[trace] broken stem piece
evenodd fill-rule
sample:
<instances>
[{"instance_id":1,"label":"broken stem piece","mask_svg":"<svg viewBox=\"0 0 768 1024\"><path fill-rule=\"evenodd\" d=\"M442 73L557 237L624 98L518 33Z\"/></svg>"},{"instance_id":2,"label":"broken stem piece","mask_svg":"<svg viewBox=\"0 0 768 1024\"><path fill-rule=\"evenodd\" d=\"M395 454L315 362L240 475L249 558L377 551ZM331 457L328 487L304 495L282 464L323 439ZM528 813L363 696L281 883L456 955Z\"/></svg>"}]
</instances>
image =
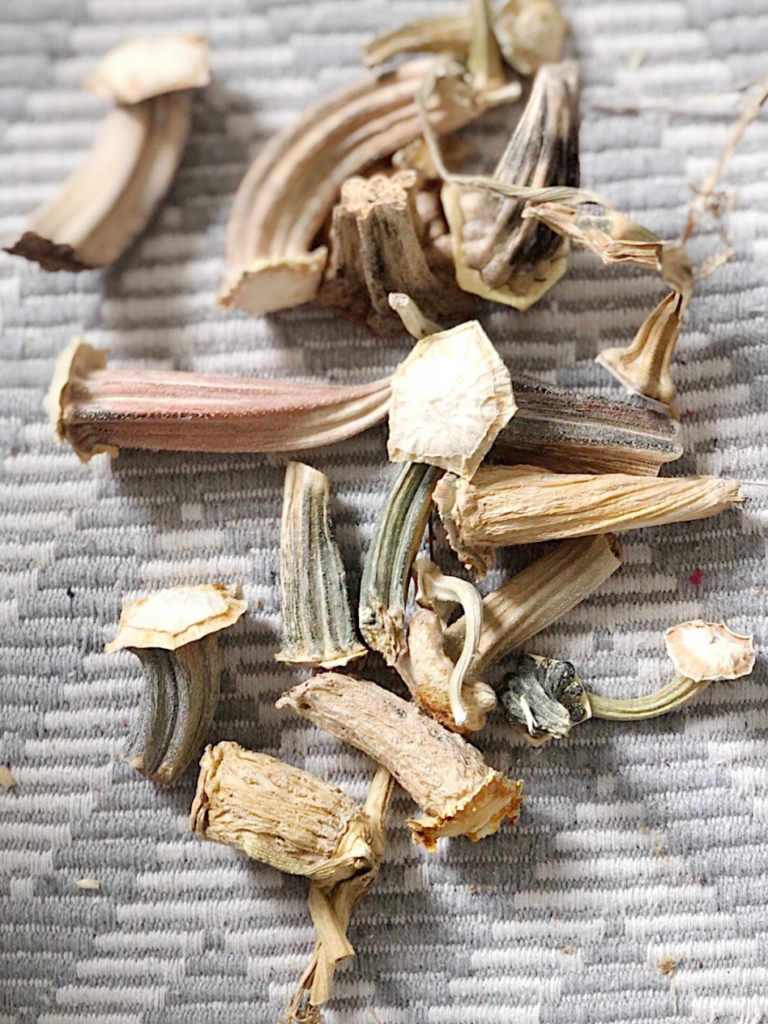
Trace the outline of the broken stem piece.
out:
<instances>
[{"instance_id":1,"label":"broken stem piece","mask_svg":"<svg viewBox=\"0 0 768 1024\"><path fill-rule=\"evenodd\" d=\"M360 589L359 624L364 639L369 647L381 653L389 665L394 665L399 657L406 652L405 630L405 605L410 579L411 566L419 548L430 515L432 493L441 472L437 467L409 462L399 469L375 524L370 546L366 555Z\"/></svg>"},{"instance_id":2,"label":"broken stem piece","mask_svg":"<svg viewBox=\"0 0 768 1024\"><path fill-rule=\"evenodd\" d=\"M681 331L682 319L687 302L683 295L673 291L660 302L644 321L629 347L617 347L603 350L595 360L617 378L631 394L641 395L657 404L671 416L678 419L679 413L676 404L676 389L670 373L670 367Z\"/></svg>"},{"instance_id":3,"label":"broken stem piece","mask_svg":"<svg viewBox=\"0 0 768 1024\"><path fill-rule=\"evenodd\" d=\"M481 676L487 668L561 618L598 589L622 564L621 546L612 534L597 537L577 538L556 543L547 553L483 599L482 630L470 671L472 676ZM466 625L463 617L456 620L446 631L445 643L448 654L453 655L463 647Z\"/></svg>"},{"instance_id":4,"label":"broken stem piece","mask_svg":"<svg viewBox=\"0 0 768 1024\"><path fill-rule=\"evenodd\" d=\"M482 466L470 482L447 473L435 486L434 498L450 543L464 564L483 574L490 565L496 547L569 537L588 536L706 518L742 504L738 482L714 477L664 478L636 477L618 473L595 475L553 473L528 466L508 467Z\"/></svg>"},{"instance_id":5,"label":"broken stem piece","mask_svg":"<svg viewBox=\"0 0 768 1024\"><path fill-rule=\"evenodd\" d=\"M153 370L105 369L105 353L75 339L59 358L46 403L58 440L69 442L83 461L102 451L116 457L121 448L172 451L227 452L289 452L328 445L356 435L386 418L390 399L389 378L358 386L327 385L283 380L239 378Z\"/></svg>"},{"instance_id":6,"label":"broken stem piece","mask_svg":"<svg viewBox=\"0 0 768 1024\"><path fill-rule=\"evenodd\" d=\"M208 84L207 45L202 38L173 36L158 40L132 42L109 52L85 87L113 98L120 104L108 115L90 152L57 194L33 212L22 234L5 247L8 252L37 262L48 271L76 271L113 264L144 229L175 176L189 132L191 117L190 88Z\"/></svg>"},{"instance_id":7,"label":"broken stem piece","mask_svg":"<svg viewBox=\"0 0 768 1024\"><path fill-rule=\"evenodd\" d=\"M679 674L672 682L647 696L630 699L615 699L602 696L586 691L593 718L620 721L637 721L658 717L682 708L707 688L709 680L698 682Z\"/></svg>"},{"instance_id":8,"label":"broken stem piece","mask_svg":"<svg viewBox=\"0 0 768 1024\"><path fill-rule=\"evenodd\" d=\"M493 33L508 65L520 74L529 75L535 72L542 63L560 60L567 27L554 0L509 0L500 7L490 12ZM368 67L374 67L400 54L423 52L453 52L463 56L469 53L473 37L473 11L462 12L418 21L378 35L363 51L363 60Z\"/></svg>"},{"instance_id":9,"label":"broken stem piece","mask_svg":"<svg viewBox=\"0 0 768 1024\"><path fill-rule=\"evenodd\" d=\"M287 663L326 667L342 666L365 655L367 651L355 635L349 606L343 562L332 532L329 507L329 481L324 474L302 463L290 462L286 468L280 546L280 575L284 636L283 647L275 659Z\"/></svg>"},{"instance_id":10,"label":"broken stem piece","mask_svg":"<svg viewBox=\"0 0 768 1024\"><path fill-rule=\"evenodd\" d=\"M218 632L235 624L246 610L247 603L237 598L238 588L213 585L181 586L161 591L135 601L122 609L118 634L106 647L108 654L125 648L139 657L148 673L136 721L124 750L124 756L135 769L155 783L171 784L199 752L212 722L218 700L221 669L218 648Z\"/></svg>"},{"instance_id":11,"label":"broken stem piece","mask_svg":"<svg viewBox=\"0 0 768 1024\"><path fill-rule=\"evenodd\" d=\"M325 246L312 247L338 197L343 182L410 143L422 134L421 112L415 100L426 66L421 60L406 63L389 75L368 77L345 87L306 110L297 122L273 137L246 175L237 192L228 222L226 252L227 271L220 296L221 305L259 314L292 307L315 299L329 254ZM475 89L462 64L455 62L429 100L427 117L437 132L448 132L469 122L487 109L491 99Z\"/></svg>"},{"instance_id":12,"label":"broken stem piece","mask_svg":"<svg viewBox=\"0 0 768 1024\"><path fill-rule=\"evenodd\" d=\"M680 458L683 454L679 425L666 415L647 408L645 404L611 401L597 396L583 395L550 385L519 373L511 373L517 412L499 434L489 455L489 460L509 464L529 464L556 471L566 467L573 472L595 473L618 472L634 475L656 476L662 465Z\"/></svg>"},{"instance_id":13,"label":"broken stem piece","mask_svg":"<svg viewBox=\"0 0 768 1024\"><path fill-rule=\"evenodd\" d=\"M277 707L290 707L329 733L367 753L385 767L428 816L408 821L414 841L432 850L441 836L464 835L475 841L496 832L505 818L516 822L519 812L522 784L507 778L487 765L479 752L458 734L448 731L432 719L419 712L415 705L372 683L328 671L290 689L278 700Z\"/></svg>"},{"instance_id":14,"label":"broken stem piece","mask_svg":"<svg viewBox=\"0 0 768 1024\"><path fill-rule=\"evenodd\" d=\"M523 218L524 202L483 192L464 189L449 181L444 185L442 196L452 235L457 281L464 290L525 311L559 280L567 266L567 243L548 227L534 220ZM579 183L578 130L578 69L574 63L543 65L537 73L525 111L493 175L494 183L541 189L563 186L577 188Z\"/></svg>"}]
</instances>

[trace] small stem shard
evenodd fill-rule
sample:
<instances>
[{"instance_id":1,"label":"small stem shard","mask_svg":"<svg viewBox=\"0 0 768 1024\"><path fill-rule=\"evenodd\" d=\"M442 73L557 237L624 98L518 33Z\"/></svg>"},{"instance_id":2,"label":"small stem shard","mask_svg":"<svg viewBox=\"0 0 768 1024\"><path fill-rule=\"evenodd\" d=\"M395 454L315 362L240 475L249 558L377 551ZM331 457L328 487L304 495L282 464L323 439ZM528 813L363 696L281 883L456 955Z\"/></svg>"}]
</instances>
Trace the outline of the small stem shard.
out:
<instances>
[{"instance_id":1,"label":"small stem shard","mask_svg":"<svg viewBox=\"0 0 768 1024\"><path fill-rule=\"evenodd\" d=\"M329 506L329 482L325 475L303 463L291 462L286 467L280 549L280 572L284 634L283 648L276 657L278 661L329 668L344 665L367 654L366 649L355 636L349 607L343 562L332 533Z\"/></svg>"}]
</instances>

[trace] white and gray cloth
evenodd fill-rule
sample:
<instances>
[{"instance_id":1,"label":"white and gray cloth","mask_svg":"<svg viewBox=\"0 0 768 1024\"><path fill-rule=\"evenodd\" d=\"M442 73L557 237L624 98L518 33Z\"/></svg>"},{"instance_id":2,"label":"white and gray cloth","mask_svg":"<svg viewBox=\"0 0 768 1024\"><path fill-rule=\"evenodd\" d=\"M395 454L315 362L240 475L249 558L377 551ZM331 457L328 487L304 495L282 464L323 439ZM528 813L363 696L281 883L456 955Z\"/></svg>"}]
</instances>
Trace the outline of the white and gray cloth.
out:
<instances>
[{"instance_id":1,"label":"white and gray cloth","mask_svg":"<svg viewBox=\"0 0 768 1024\"><path fill-rule=\"evenodd\" d=\"M404 335L384 342L325 310L307 307L264 319L217 310L226 218L235 188L266 140L314 99L362 74L358 48L375 30L452 8L431 0L2 0L0 24L0 236L10 236L81 160L107 107L76 87L106 49L132 36L198 30L209 37L214 84L195 99L193 134L172 192L143 238L108 272L52 273L0 253L0 762L10 767L19 785L0 794L0 1024L239 1024L274 1021L291 993L313 943L304 883L186 833L195 769L166 791L154 787L118 759L141 691L141 666L127 653L104 655L122 604L147 591L181 583L239 581L252 608L224 642L223 692L212 735L285 758L363 798L373 770L366 758L272 705L280 692L302 675L272 660L279 643L278 535L284 460L280 457L125 454L81 465L71 450L54 447L40 406L57 355L75 333L109 352L110 364L360 382L390 372L411 347ZM477 741L495 766L525 780L527 798L519 825L482 842L446 840L432 857L412 846L402 820L412 809L402 794L395 801L388 853L377 886L356 915L349 934L359 957L339 973L328 1024L365 1022L369 1005L383 1024L514 1024L756 1022L768 1014L768 758L765 664L761 654L752 678L714 685L683 713L637 725L587 722L562 743L528 750L498 715ZM768 72L768 0L572 0L565 5L583 72L582 182L666 238L681 230L692 184L705 178L737 113L738 94L686 101ZM702 615L766 641L765 527L768 503L757 489L743 512L626 536L624 567L593 597L528 646L533 652L570 658L595 691L627 696L662 685L672 674L660 637L675 622ZM726 228L736 257L699 287L687 317L676 365L686 456L670 472L715 472L752 480L767 478L768 121L752 124L725 174ZM655 275L601 266L590 254L575 253L568 276L530 313L488 309L482 320L508 364L566 386L616 396L619 389L593 361L598 349L627 341L664 290ZM331 477L336 525L354 591L388 476L384 427L307 459ZM709 224L691 246L698 260L723 246ZM533 555L502 552L488 587ZM644 113L622 112L622 103L657 103ZM77 888L85 878L98 879L99 890Z\"/></svg>"}]
</instances>

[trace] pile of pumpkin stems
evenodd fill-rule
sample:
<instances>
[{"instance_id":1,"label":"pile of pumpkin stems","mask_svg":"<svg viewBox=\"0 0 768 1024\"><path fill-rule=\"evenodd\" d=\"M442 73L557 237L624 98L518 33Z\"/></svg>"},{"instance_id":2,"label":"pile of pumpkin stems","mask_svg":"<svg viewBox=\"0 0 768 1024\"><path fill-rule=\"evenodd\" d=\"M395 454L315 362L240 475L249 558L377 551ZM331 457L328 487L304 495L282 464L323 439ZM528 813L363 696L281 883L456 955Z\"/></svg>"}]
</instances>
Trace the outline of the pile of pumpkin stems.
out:
<instances>
[{"instance_id":1,"label":"pile of pumpkin stems","mask_svg":"<svg viewBox=\"0 0 768 1024\"><path fill-rule=\"evenodd\" d=\"M659 469L682 455L670 365L696 279L684 245L706 206L706 190L695 201L680 238L662 240L579 185L578 68L561 57L567 29L554 0L511 0L492 11L485 0L471 0L469 11L400 28L375 40L364 52L369 66L415 51L437 54L354 84L320 102L268 145L242 182L230 216L222 306L262 314L314 300L381 334L406 329L418 342L392 377L350 387L106 368L105 355L76 339L62 355L47 401L57 434L83 459L124 448L181 451L295 452L335 443L389 419L389 459L399 464L365 558L356 630L331 520L329 480L301 461L287 464L281 534L282 662L321 670L277 701L371 756L379 765L363 806L301 769L227 741L205 750L192 813L193 831L310 881L308 902L318 941L286 1014L293 1021L320 1019L318 1007L330 998L336 965L355 953L346 934L352 911L374 882L384 852L387 812L396 781L424 812L408 822L414 841L432 851L440 837L463 835L477 842L518 817L523 785L493 769L468 740L499 702L515 728L533 744L560 738L591 717L632 721L677 710L717 679L745 676L755 662L750 640L714 623L684 622L664 634L677 675L657 693L628 701L591 694L571 663L524 653L493 686L493 667L595 591L622 563L617 532L714 515L740 505L739 483L712 477L660 478ZM88 86L116 100L111 144L142 124L121 188L75 217L111 147L98 144L62 195L37 213L9 250L55 270L109 265L130 244L170 183L189 125L189 89L208 82L204 42L195 36L125 45L107 56ZM606 350L597 358L636 397L628 403L586 398L507 370L478 321L467 318L480 298L527 310L565 274L571 244L590 250L607 265L627 263L657 272L667 291L627 347ZM125 758L159 785L174 782L199 753L215 713L221 669L217 637L247 610L236 588L210 584L162 591L126 606L112 650L132 650L149 672ZM474 583L418 556L434 506L455 555L480 580L500 546L555 541L531 566L483 598ZM493 174L461 174L466 145L451 134L494 106L523 99L526 105ZM340 669L370 653L376 651L408 687L410 699ZM765 96L733 128L731 150ZM711 194L724 158L706 186Z\"/></svg>"}]
</instances>

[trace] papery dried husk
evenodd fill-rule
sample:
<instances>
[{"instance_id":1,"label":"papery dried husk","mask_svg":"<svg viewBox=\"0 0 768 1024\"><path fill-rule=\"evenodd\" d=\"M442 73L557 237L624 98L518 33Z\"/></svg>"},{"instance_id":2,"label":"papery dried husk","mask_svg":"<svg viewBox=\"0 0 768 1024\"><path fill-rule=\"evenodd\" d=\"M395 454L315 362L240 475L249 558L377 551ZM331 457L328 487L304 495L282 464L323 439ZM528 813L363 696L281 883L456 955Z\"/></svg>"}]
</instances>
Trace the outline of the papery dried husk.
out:
<instances>
[{"instance_id":1,"label":"papery dried husk","mask_svg":"<svg viewBox=\"0 0 768 1024\"><path fill-rule=\"evenodd\" d=\"M203 87L209 84L208 43L204 36L189 34L150 39L135 39L119 45L102 57L95 71L81 84L84 89L97 95L111 98L120 104L134 104L171 92Z\"/></svg>"},{"instance_id":2,"label":"papery dried husk","mask_svg":"<svg viewBox=\"0 0 768 1024\"><path fill-rule=\"evenodd\" d=\"M411 354L398 368L392 379L392 403L390 408L388 451L390 460L396 462L426 462L467 477L472 477L499 433L516 411L509 374L481 325L474 320L420 340Z\"/></svg>"},{"instance_id":3,"label":"papery dried husk","mask_svg":"<svg viewBox=\"0 0 768 1024\"><path fill-rule=\"evenodd\" d=\"M677 670L680 674L697 682L705 680L734 680L751 673L756 660L751 636L744 636L734 633L723 622L715 623L698 619L679 624L668 629L664 635L667 650Z\"/></svg>"},{"instance_id":4,"label":"papery dried husk","mask_svg":"<svg viewBox=\"0 0 768 1024\"><path fill-rule=\"evenodd\" d=\"M529 75L535 72L542 63L559 60L568 28L554 0L509 0L492 11L493 32L508 65L520 74ZM469 53L473 32L473 18L470 10L418 21L380 34L363 51L363 60L371 68L402 53L431 52L439 53L449 51L464 55Z\"/></svg>"},{"instance_id":5,"label":"papery dried husk","mask_svg":"<svg viewBox=\"0 0 768 1024\"><path fill-rule=\"evenodd\" d=\"M451 545L465 565L482 574L490 566L496 547L569 537L588 536L706 518L742 504L738 482L710 476L664 479L615 473L596 475L554 473L527 466L510 467L482 466L470 482L448 473L435 486L434 498Z\"/></svg>"},{"instance_id":6,"label":"papery dried husk","mask_svg":"<svg viewBox=\"0 0 768 1024\"><path fill-rule=\"evenodd\" d=\"M523 212L523 219L535 219L559 234L594 253L607 266L629 263L657 272L673 290L689 297L693 289L693 271L685 247L677 240L662 240L647 229L615 210L605 207L601 213L595 213L594 206L570 205L564 203L547 202L529 205Z\"/></svg>"},{"instance_id":7,"label":"papery dried husk","mask_svg":"<svg viewBox=\"0 0 768 1024\"><path fill-rule=\"evenodd\" d=\"M367 753L386 768L424 811L427 817L408 820L414 842L431 850L442 836L465 835L476 841L496 832L505 818L515 823L519 813L522 783L508 779L488 766L478 751L455 732L450 732L418 710L415 705L372 683L327 671L290 690L278 700L277 707L290 707L331 734Z\"/></svg>"}]
</instances>

